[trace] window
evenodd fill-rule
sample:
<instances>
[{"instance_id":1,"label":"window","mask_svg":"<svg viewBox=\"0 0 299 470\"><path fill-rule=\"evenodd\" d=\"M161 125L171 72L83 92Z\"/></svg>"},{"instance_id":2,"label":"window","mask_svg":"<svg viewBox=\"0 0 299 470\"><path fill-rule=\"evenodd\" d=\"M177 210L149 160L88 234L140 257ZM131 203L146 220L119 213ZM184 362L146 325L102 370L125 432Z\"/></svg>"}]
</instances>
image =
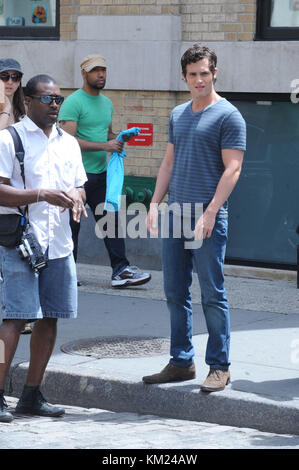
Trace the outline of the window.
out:
<instances>
[{"instance_id":1,"label":"window","mask_svg":"<svg viewBox=\"0 0 299 470\"><path fill-rule=\"evenodd\" d=\"M257 0L257 23L256 40L299 40L299 0Z\"/></svg>"},{"instance_id":2,"label":"window","mask_svg":"<svg viewBox=\"0 0 299 470\"><path fill-rule=\"evenodd\" d=\"M239 181L229 199L229 236L226 254L226 259L228 263L283 269L296 270L297 260L297 246L299 242L299 237L296 231L299 221L299 189L298 180L299 168L298 149L299 143L298 120L298 104L294 105L290 100L289 94L251 93L220 93L237 107L246 121L247 133L247 148Z\"/></svg>"},{"instance_id":3,"label":"window","mask_svg":"<svg viewBox=\"0 0 299 470\"><path fill-rule=\"evenodd\" d=\"M59 40L59 0L0 0L0 39L32 39Z\"/></svg>"}]
</instances>

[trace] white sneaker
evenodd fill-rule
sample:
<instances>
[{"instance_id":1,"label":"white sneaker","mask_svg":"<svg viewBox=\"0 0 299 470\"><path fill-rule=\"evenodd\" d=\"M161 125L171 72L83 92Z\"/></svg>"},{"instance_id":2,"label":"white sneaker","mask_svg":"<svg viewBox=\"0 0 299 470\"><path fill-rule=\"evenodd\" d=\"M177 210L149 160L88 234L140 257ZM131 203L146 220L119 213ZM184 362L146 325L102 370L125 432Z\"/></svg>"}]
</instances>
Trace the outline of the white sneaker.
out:
<instances>
[{"instance_id":1,"label":"white sneaker","mask_svg":"<svg viewBox=\"0 0 299 470\"><path fill-rule=\"evenodd\" d=\"M150 273L143 272L139 270L136 266L125 266L123 270L118 274L112 277L111 287L124 288L130 286L135 286L144 284L150 281L151 277Z\"/></svg>"}]
</instances>

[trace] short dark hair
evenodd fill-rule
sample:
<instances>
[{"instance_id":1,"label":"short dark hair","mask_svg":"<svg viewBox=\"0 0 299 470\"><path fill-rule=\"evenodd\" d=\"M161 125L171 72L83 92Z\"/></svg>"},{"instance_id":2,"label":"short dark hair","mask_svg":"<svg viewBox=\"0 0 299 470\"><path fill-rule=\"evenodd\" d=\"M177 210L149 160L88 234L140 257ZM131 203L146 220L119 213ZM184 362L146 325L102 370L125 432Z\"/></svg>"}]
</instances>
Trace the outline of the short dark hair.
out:
<instances>
[{"instance_id":1,"label":"short dark hair","mask_svg":"<svg viewBox=\"0 0 299 470\"><path fill-rule=\"evenodd\" d=\"M191 63L195 63L201 60L207 56L209 60L209 65L210 71L214 74L217 63L217 57L215 52L211 49L205 46L199 44L195 44L186 51L181 58L181 62L182 72L185 77L187 70L187 65Z\"/></svg>"},{"instance_id":2,"label":"short dark hair","mask_svg":"<svg viewBox=\"0 0 299 470\"><path fill-rule=\"evenodd\" d=\"M24 92L25 96L30 96L35 94L37 90L37 86L39 82L46 83L52 83L56 84L56 81L50 76L46 74L40 74L31 78L27 83L25 87Z\"/></svg>"}]
</instances>

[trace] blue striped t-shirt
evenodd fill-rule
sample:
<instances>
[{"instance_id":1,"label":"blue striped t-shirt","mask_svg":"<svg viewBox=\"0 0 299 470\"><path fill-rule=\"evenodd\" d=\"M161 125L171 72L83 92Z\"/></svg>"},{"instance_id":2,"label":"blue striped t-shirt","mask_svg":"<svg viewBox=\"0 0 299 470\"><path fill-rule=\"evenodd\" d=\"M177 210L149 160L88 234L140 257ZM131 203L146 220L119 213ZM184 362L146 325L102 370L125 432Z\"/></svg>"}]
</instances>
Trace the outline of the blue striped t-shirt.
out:
<instances>
[{"instance_id":1,"label":"blue striped t-shirt","mask_svg":"<svg viewBox=\"0 0 299 470\"><path fill-rule=\"evenodd\" d=\"M196 114L192 110L192 100L174 108L171 114L169 125L169 142L174 144L174 161L169 188L169 204L175 203L209 203L215 194L216 188L224 170L221 153L221 149L237 149L246 150L246 124L239 111L229 102L224 97Z\"/></svg>"}]
</instances>

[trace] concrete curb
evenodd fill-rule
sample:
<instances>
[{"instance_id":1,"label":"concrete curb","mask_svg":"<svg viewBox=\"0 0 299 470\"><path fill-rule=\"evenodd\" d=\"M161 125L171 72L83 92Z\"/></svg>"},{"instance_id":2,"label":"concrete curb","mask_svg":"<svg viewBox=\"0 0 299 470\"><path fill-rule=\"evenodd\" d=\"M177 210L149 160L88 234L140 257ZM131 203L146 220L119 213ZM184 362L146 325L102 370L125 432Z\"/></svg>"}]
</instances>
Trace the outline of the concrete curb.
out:
<instances>
[{"instance_id":1,"label":"concrete curb","mask_svg":"<svg viewBox=\"0 0 299 470\"><path fill-rule=\"evenodd\" d=\"M252 267L248 266L230 265L224 264L224 274L228 276L240 277L247 278L257 279L272 280L291 281L296 282L297 276L297 272L295 271L277 269L265 268Z\"/></svg>"},{"instance_id":2,"label":"concrete curb","mask_svg":"<svg viewBox=\"0 0 299 470\"><path fill-rule=\"evenodd\" d=\"M164 417L214 423L222 425L252 428L267 432L299 435L299 410L291 400L283 402L244 392L239 392L228 388L223 392L207 394L199 391L198 384L191 381L183 384L146 385L141 382L120 380L95 372L78 374L71 372L68 367L49 366L44 376L43 385L48 402L90 408L97 408L120 412L133 412L143 414L152 414ZM28 363L21 363L11 369L10 374L10 395L19 397L27 374Z\"/></svg>"}]
</instances>

